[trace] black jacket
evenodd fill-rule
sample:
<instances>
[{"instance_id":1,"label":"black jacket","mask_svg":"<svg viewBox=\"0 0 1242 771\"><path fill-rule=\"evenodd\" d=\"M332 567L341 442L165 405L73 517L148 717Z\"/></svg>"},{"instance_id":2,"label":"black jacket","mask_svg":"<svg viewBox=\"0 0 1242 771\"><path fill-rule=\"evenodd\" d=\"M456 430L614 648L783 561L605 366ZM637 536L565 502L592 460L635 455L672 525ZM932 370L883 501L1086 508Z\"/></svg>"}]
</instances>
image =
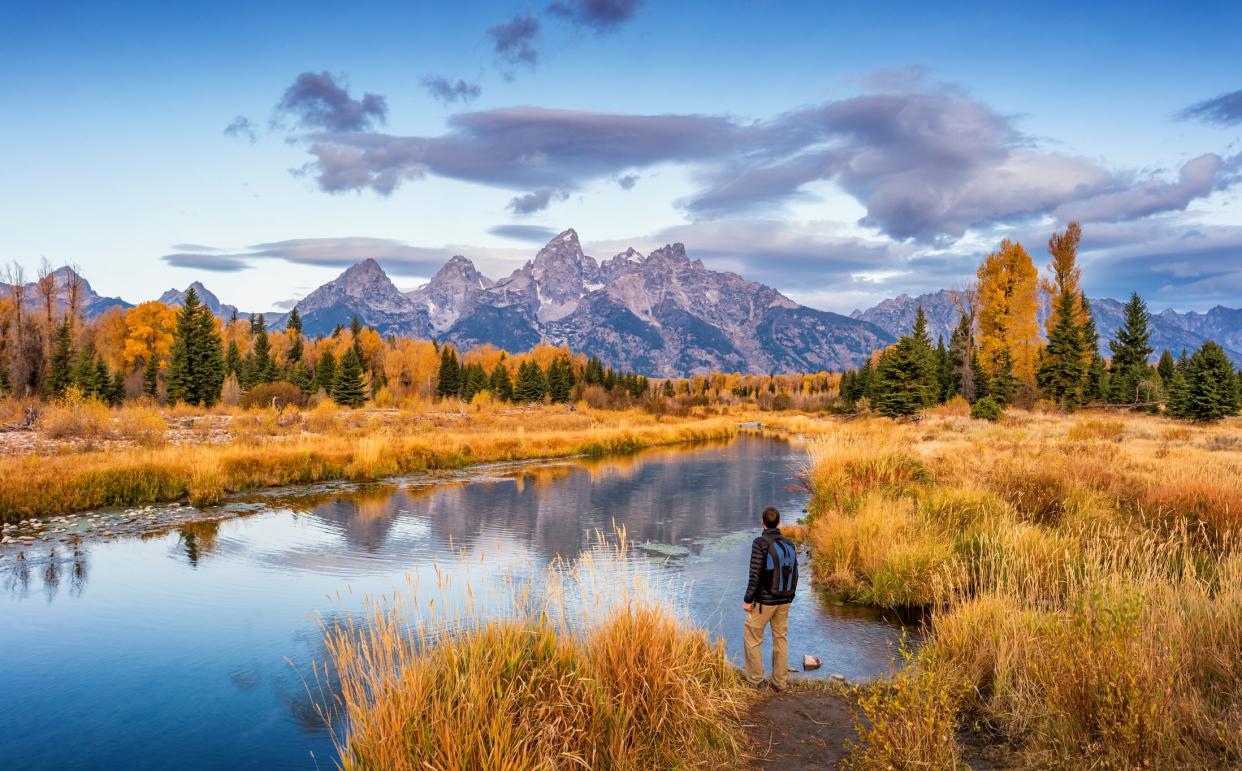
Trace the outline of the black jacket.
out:
<instances>
[{"instance_id":1,"label":"black jacket","mask_svg":"<svg viewBox=\"0 0 1242 771\"><path fill-rule=\"evenodd\" d=\"M792 597L775 598L771 596L770 589L772 582L772 571L765 568L770 541L781 535L779 528L765 528L760 536L753 540L749 568L749 578L744 599L745 603L758 603L762 605L772 605L787 604L792 601Z\"/></svg>"}]
</instances>

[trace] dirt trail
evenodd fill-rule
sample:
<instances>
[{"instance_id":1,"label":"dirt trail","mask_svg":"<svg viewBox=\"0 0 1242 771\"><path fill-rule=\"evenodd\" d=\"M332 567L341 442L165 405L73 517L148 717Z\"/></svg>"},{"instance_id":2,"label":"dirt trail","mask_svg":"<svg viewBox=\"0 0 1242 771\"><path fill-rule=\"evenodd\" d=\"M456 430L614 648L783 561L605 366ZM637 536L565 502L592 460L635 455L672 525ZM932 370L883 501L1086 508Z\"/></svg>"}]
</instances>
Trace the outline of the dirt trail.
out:
<instances>
[{"instance_id":1,"label":"dirt trail","mask_svg":"<svg viewBox=\"0 0 1242 771\"><path fill-rule=\"evenodd\" d=\"M848 701L843 695L824 689L795 686L790 691L772 694L756 702L746 720L752 734L754 758L753 768L779 768L785 771L835 768L846 755L845 742L855 738L856 734Z\"/></svg>"}]
</instances>

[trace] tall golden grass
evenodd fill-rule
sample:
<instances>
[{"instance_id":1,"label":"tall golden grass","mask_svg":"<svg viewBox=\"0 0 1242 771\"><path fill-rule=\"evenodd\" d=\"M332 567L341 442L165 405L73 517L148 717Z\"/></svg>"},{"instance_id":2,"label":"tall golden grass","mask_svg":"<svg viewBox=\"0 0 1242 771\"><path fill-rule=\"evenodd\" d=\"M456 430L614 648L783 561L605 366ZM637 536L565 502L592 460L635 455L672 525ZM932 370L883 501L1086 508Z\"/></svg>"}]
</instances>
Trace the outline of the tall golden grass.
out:
<instances>
[{"instance_id":1,"label":"tall golden grass","mask_svg":"<svg viewBox=\"0 0 1242 771\"><path fill-rule=\"evenodd\" d=\"M264 487L317 482L334 479L369 480L392 475L484 463L550 457L628 453L646 447L729 438L736 433L736 420L722 417L699 419L656 418L637 412L570 412L557 408L480 419L459 415L414 416L401 414L340 411L318 407L305 422L320 432L304 431L301 413L295 421L273 410L253 411L234 417L231 442L170 446L151 438L146 446L90 450L71 454L35 455L0 458L0 522L113 505L131 505L186 499L196 505L214 504L227 494Z\"/></svg>"},{"instance_id":2,"label":"tall golden grass","mask_svg":"<svg viewBox=\"0 0 1242 771\"><path fill-rule=\"evenodd\" d=\"M472 590L457 606L419 602L403 592L367 604L365 615L327 624L325 680L340 683L323 712L337 717L334 734L344 769L480 769L601 768L631 769L695 767L735 760L744 749L739 715L749 693L725 656L723 645L688 627L642 585L631 568L622 534L620 546L591 553L572 565L555 564L528 583L502 590L498 619L479 610ZM608 588L604 602L597 593L602 585Z\"/></svg>"},{"instance_id":3,"label":"tall golden grass","mask_svg":"<svg viewBox=\"0 0 1242 771\"><path fill-rule=\"evenodd\" d=\"M1242 454L1231 447L1241 424L1171 429L1158 418L1069 418L1021 413L994 427L943 415L905 426L865 421L841 425L840 433L812 444L810 540L816 577L854 601L884 606L929 605L934 612L926 643L893 677L861 692L860 740L852 759L857 767L950 767L960 759L955 733L968 718L1008 743L1023 765L1059 767L1228 767L1242 763L1242 556L1238 535L1242 519Z\"/></svg>"}]
</instances>

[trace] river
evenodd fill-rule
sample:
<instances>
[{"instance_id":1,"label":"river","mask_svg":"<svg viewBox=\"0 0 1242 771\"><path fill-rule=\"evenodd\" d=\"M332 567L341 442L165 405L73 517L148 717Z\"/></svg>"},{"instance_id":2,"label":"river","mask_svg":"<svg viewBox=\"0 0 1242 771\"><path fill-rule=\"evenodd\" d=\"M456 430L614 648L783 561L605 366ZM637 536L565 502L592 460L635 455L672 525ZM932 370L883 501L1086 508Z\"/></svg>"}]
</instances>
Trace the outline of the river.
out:
<instances>
[{"instance_id":1,"label":"river","mask_svg":"<svg viewBox=\"0 0 1242 771\"><path fill-rule=\"evenodd\" d=\"M745 435L729 443L648 451L622 458L499 465L445 475L409 477L371 485L331 485L271 492L248 499L253 513L216 522L187 525L164 533L93 543L51 553L48 546L7 547L0 562L0 764L6 768L331 768L336 763L332 743L308 693L311 663L323 654L319 613L326 617L360 608L363 597L424 584L435 567L444 576L502 570L531 573L558 555L574 557L599 533L625 527L633 556L677 593L690 619L725 639L731 659L741 662L742 595L750 540L757 532L759 511L773 504L789 518L799 516L807 499L795 483L806 456L796 443ZM899 622L840 604L810 589L808 567L789 619L791 663L807 652L823 658L823 668L806 676L872 677L886 667L904 630Z\"/></svg>"}]
</instances>

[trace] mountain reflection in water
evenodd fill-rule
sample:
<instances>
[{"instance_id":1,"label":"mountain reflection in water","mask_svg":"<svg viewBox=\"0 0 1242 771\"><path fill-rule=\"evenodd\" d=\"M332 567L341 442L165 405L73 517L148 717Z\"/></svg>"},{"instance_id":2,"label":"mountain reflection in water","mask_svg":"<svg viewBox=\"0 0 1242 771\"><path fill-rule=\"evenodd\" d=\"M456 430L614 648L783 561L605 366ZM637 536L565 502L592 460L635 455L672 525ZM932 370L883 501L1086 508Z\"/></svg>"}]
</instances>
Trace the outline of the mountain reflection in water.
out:
<instances>
[{"instance_id":1,"label":"mountain reflection in water","mask_svg":"<svg viewBox=\"0 0 1242 771\"><path fill-rule=\"evenodd\" d=\"M332 765L333 749L314 705L311 663L322 656L322 635L314 613L329 618L359 610L362 596L422 589L446 577L458 591L466 582L503 573L526 575L558 556L572 558L615 524L624 527L632 544L653 544L632 554L679 590L682 607L692 620L724 638L731 658L740 661L741 601L750 542L762 507L775 504L791 519L799 514L806 496L788 489L806 460L801 448L772 439L746 436L728 444L643 452L631 457L499 466L364 485L322 485L308 491L280 491L253 496L255 514L183 525L163 534L40 551L31 546L20 560L9 551L1 562L0 707L8 723L0 744L4 766L17 768L218 767L316 768ZM868 611L844 608L806 587L796 602L790 620L791 658L810 652L825 659L819 677L834 671L856 678L883 671L903 630Z\"/></svg>"}]
</instances>

